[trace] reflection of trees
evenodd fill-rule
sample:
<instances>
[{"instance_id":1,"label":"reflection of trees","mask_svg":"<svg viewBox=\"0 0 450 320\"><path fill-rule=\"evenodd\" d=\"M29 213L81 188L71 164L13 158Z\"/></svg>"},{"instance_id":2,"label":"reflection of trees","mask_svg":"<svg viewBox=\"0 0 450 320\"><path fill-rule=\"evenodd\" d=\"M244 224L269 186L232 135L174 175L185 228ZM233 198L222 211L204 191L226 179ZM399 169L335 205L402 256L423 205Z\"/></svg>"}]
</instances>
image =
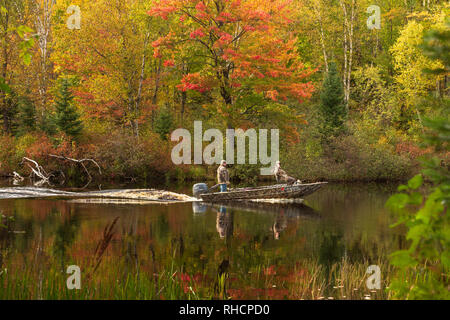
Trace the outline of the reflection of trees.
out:
<instances>
[{"instance_id":1,"label":"reflection of trees","mask_svg":"<svg viewBox=\"0 0 450 320\"><path fill-rule=\"evenodd\" d=\"M139 220L138 214L134 213L131 219L125 220L122 230L122 238L125 240L121 243L125 246L124 250L125 252L126 268L127 273L128 271L128 265L134 266L134 267L139 277L139 257L137 247L138 235L137 237L138 231L138 224ZM124 221L124 219L121 220Z\"/></svg>"},{"instance_id":2,"label":"reflection of trees","mask_svg":"<svg viewBox=\"0 0 450 320\"><path fill-rule=\"evenodd\" d=\"M326 268L327 272L333 263L340 262L344 256L345 252L345 245L343 241L343 234L339 231L324 230L323 232L318 232L321 234L322 240L319 247L319 264L323 265Z\"/></svg>"},{"instance_id":3,"label":"reflection of trees","mask_svg":"<svg viewBox=\"0 0 450 320\"><path fill-rule=\"evenodd\" d=\"M168 207L145 206L139 207L84 207L78 211L78 220L70 212L71 206L63 202L40 200L14 203L17 210L16 230L26 230L26 234L15 237L9 244L14 250L16 258L13 262L20 267L31 265L37 253L36 244L41 251L51 245L55 257L52 265L62 263L76 240L78 248L91 248L96 237L76 237L79 218L85 235L99 235L104 227L103 220L120 210L123 233L109 255L104 256L105 264L117 266L121 273L112 275L105 272L101 276L121 278L135 273L135 265L142 279L144 274L153 275L156 282L163 271L172 270L199 277L208 288L217 283L217 294L225 290L225 280L235 288L233 281L239 281L239 286L254 286L256 281L254 275L269 267L274 267L278 278L282 273L295 271L296 262L308 261L320 262L324 269L328 269L332 264L340 262L344 256L356 263L362 257L373 257L384 252L375 252L375 246L381 251L388 245L397 245L404 237L392 238L393 234L380 231L383 225L371 223L377 220L369 216L356 222L351 213L342 217L326 214L326 210L317 211L302 204L274 204L252 203L248 205L242 203L228 204L221 210L219 206L208 206L207 213L193 216L191 204ZM329 211L334 214L350 208L337 202L329 203ZM77 250L82 260L91 254L93 250ZM26 241L30 241L29 248L20 248ZM21 253L27 254L28 261L19 257ZM0 247L4 244L0 234ZM4 257L4 262L8 264L9 258ZM321 207L323 202L313 207ZM15 234L7 234L11 238ZM44 270L49 263L43 265Z\"/></svg>"},{"instance_id":4,"label":"reflection of trees","mask_svg":"<svg viewBox=\"0 0 450 320\"><path fill-rule=\"evenodd\" d=\"M336 283L335 272L330 275L330 271L333 265L334 264L342 261L346 253L346 250L344 241L343 236L340 230L326 230L326 229L320 232L322 240L319 247L319 264L323 266L324 268L323 276L326 278L326 283L329 284ZM327 287L326 291L321 294L327 294L328 290L331 290L331 288Z\"/></svg>"},{"instance_id":5,"label":"reflection of trees","mask_svg":"<svg viewBox=\"0 0 450 320\"><path fill-rule=\"evenodd\" d=\"M61 269L63 272L65 268L65 261L67 257L67 252L73 243L75 239L80 226L80 223L75 214L70 213L63 221L58 227L56 231L53 245L52 250L53 255L60 261Z\"/></svg>"},{"instance_id":6,"label":"reflection of trees","mask_svg":"<svg viewBox=\"0 0 450 320\"><path fill-rule=\"evenodd\" d=\"M0 270L3 264L3 254L7 254L12 244L13 239L13 235L11 232L13 220L8 217L2 215L2 213L0 210Z\"/></svg>"}]
</instances>

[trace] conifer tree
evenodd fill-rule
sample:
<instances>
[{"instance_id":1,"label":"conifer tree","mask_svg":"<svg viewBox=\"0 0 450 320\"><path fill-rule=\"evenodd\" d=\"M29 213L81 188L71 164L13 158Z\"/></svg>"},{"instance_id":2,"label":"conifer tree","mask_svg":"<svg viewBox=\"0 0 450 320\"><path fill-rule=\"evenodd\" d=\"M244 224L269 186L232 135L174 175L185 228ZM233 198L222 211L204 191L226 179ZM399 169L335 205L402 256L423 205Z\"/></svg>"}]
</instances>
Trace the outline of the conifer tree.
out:
<instances>
[{"instance_id":1,"label":"conifer tree","mask_svg":"<svg viewBox=\"0 0 450 320\"><path fill-rule=\"evenodd\" d=\"M324 81L322 91L320 97L320 111L323 123L322 126L322 133L326 136L335 135L342 131L345 119L347 115L347 111L344 100L344 92L342 82L334 62L329 63L329 71Z\"/></svg>"},{"instance_id":2,"label":"conifer tree","mask_svg":"<svg viewBox=\"0 0 450 320\"><path fill-rule=\"evenodd\" d=\"M155 132L159 134L163 140L167 140L168 136L170 133L172 129L173 125L173 118L169 111L167 109L163 109L159 114L156 120L155 127Z\"/></svg>"},{"instance_id":3,"label":"conifer tree","mask_svg":"<svg viewBox=\"0 0 450 320\"><path fill-rule=\"evenodd\" d=\"M19 100L19 110L20 120L19 129L19 133L22 134L35 131L36 127L36 109L34 103L27 97L21 97Z\"/></svg>"},{"instance_id":4,"label":"conifer tree","mask_svg":"<svg viewBox=\"0 0 450 320\"><path fill-rule=\"evenodd\" d=\"M71 91L72 83L70 79L64 78L59 81L58 91L57 92L55 102L56 113L55 118L55 123L58 129L66 134L75 138L79 136L83 128L82 122L74 104L74 97Z\"/></svg>"}]
</instances>

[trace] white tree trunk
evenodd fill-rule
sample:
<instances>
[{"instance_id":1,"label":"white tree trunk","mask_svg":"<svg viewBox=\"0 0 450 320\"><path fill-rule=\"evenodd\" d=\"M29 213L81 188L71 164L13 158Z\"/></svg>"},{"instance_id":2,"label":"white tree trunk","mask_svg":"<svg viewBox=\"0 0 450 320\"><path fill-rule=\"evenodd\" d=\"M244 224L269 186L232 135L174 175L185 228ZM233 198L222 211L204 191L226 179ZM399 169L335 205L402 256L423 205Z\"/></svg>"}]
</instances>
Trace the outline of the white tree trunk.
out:
<instances>
[{"instance_id":1,"label":"white tree trunk","mask_svg":"<svg viewBox=\"0 0 450 320\"><path fill-rule=\"evenodd\" d=\"M314 5L313 9L317 17L317 22L319 26L320 42L321 42L322 52L325 66L325 70L327 74L328 72L328 57L326 49L325 41L325 37L323 27L323 21L321 12L322 8L320 0L313 4Z\"/></svg>"},{"instance_id":2,"label":"white tree trunk","mask_svg":"<svg viewBox=\"0 0 450 320\"><path fill-rule=\"evenodd\" d=\"M350 8L350 13L344 0L340 0L340 4L342 8L344 17L343 29L344 41L344 65L343 76L344 92L345 102L348 109L348 104L350 95L351 79L353 50L354 27L356 12L356 0L352 0Z\"/></svg>"},{"instance_id":3,"label":"white tree trunk","mask_svg":"<svg viewBox=\"0 0 450 320\"><path fill-rule=\"evenodd\" d=\"M51 32L51 20L53 8L55 4L55 0L33 0L34 4L35 21L34 22L36 30L38 37L38 42L40 54L40 65L39 86L39 90L40 100L44 111L46 107L47 100L48 80L48 44Z\"/></svg>"}]
</instances>

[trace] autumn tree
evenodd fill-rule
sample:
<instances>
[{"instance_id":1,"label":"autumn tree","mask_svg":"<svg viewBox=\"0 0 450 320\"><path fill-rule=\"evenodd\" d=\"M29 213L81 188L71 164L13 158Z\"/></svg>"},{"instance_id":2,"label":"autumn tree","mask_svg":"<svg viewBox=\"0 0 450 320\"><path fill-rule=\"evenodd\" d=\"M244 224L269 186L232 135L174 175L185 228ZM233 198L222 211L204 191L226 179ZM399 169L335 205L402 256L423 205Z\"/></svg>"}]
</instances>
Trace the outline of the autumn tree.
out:
<instances>
[{"instance_id":1,"label":"autumn tree","mask_svg":"<svg viewBox=\"0 0 450 320\"><path fill-rule=\"evenodd\" d=\"M422 40L422 36L427 29L434 28L441 30L445 29L444 24L444 16L441 12L433 15L425 14L426 19L421 22L413 20L406 25L401 32L396 42L390 50L393 56L394 65L396 73L394 77L398 91L399 99L402 106L403 113L407 115L406 119L409 120L415 115L421 125L422 123L424 110L421 110L421 101L426 97L435 89L438 93L441 87L440 83L444 80L444 76L435 74L422 72L423 69L433 69L442 68L442 62L437 59L433 60L426 56L420 47Z\"/></svg>"},{"instance_id":2,"label":"autumn tree","mask_svg":"<svg viewBox=\"0 0 450 320\"><path fill-rule=\"evenodd\" d=\"M58 22L53 28L53 47L55 51L51 57L55 71L59 75L63 74L76 75L80 77L80 84L74 91L87 117L93 120L104 121L112 124L129 128L134 135L138 135L140 124L147 119L149 109L156 100L161 84L162 62L152 57L151 41L156 39L160 27L152 23L151 18L145 12L145 5L149 3L136 0L117 1L101 0L95 2L84 0L78 2L82 11L81 30L68 30L66 24L68 16L59 12L65 12L67 4L58 4L54 11L60 13L54 18Z\"/></svg>"},{"instance_id":3,"label":"autumn tree","mask_svg":"<svg viewBox=\"0 0 450 320\"><path fill-rule=\"evenodd\" d=\"M16 92L12 93L12 86L16 72L12 69L18 63L29 64L32 56L29 50L33 45L34 38L26 36L33 30L23 24L24 20L25 4L25 0L0 0L0 41L1 45L0 62L0 113L2 117L3 129L6 133L12 133L13 127L11 115L15 112L11 108L14 104L10 103L15 99Z\"/></svg>"},{"instance_id":4,"label":"autumn tree","mask_svg":"<svg viewBox=\"0 0 450 320\"><path fill-rule=\"evenodd\" d=\"M241 124L244 119L253 119L265 108L273 108L283 111L279 103L294 99L301 102L310 97L314 86L306 79L315 71L304 66L297 52L295 33L288 28L292 13L289 1L216 0L212 1L194 0L162 0L149 10L148 14L168 21L171 26L171 30L153 43L155 55L167 57L166 63L176 66L176 53L189 47L191 54L199 58L191 71L183 76L177 88L183 92L192 91L203 93L211 92L218 94L223 103L215 108L229 128ZM292 120L292 112L284 111L289 113Z\"/></svg>"}]
</instances>

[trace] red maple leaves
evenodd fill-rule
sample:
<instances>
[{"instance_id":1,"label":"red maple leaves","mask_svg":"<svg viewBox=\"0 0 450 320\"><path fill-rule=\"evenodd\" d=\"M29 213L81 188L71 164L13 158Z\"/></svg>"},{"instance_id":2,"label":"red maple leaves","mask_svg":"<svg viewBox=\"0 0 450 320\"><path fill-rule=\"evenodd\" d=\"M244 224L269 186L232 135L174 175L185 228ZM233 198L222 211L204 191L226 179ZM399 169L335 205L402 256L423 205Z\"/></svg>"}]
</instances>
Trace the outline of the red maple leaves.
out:
<instances>
[{"instance_id":1,"label":"red maple leaves","mask_svg":"<svg viewBox=\"0 0 450 320\"><path fill-rule=\"evenodd\" d=\"M275 101L293 98L301 102L310 97L314 89L312 83L305 80L316 71L304 66L296 49L296 38L288 27L291 17L290 1L282 0L273 0L268 3L261 0L219 0L212 2L200 0L162 0L148 12L148 14L170 20L170 32L153 43L156 57L161 57L162 48L172 56L182 51L202 58L196 60L196 71L183 76L177 89L184 91L190 90L201 92L218 89L227 104L232 103L236 91L251 88L257 92L263 92L266 98ZM174 66L175 62L167 59L165 66ZM179 15L176 20L169 17Z\"/></svg>"}]
</instances>

